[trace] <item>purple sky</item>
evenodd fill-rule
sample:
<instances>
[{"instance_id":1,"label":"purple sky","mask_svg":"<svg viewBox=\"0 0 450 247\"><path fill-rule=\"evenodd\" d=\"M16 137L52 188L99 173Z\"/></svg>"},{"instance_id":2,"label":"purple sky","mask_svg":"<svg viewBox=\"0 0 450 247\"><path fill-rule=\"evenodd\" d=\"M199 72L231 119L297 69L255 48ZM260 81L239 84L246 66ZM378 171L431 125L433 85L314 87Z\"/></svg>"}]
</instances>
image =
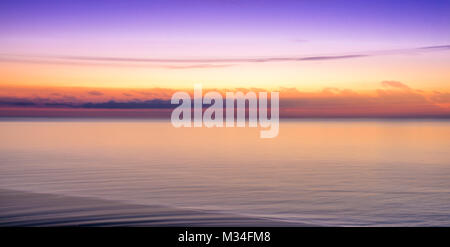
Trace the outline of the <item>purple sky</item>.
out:
<instances>
[{"instance_id":1,"label":"purple sky","mask_svg":"<svg viewBox=\"0 0 450 247\"><path fill-rule=\"evenodd\" d=\"M26 53L79 55L97 53L101 55L139 55L144 50L158 50L155 55L171 57L177 55L196 57L228 54L232 56L264 54L269 55L286 55L291 51L315 54L356 50L367 50L397 48L409 48L450 43L450 1L255 1L217 0L205 1L94 1L32 1L22 1L1 1L0 6L0 53ZM153 54L144 52L146 56Z\"/></svg>"}]
</instances>

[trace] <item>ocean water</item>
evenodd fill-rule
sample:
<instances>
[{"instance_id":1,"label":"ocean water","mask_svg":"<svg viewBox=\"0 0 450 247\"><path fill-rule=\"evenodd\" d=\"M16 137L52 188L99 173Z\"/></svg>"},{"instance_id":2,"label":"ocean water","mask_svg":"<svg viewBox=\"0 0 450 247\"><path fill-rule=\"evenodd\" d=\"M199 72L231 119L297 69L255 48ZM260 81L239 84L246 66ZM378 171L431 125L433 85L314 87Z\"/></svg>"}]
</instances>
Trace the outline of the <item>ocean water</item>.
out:
<instances>
[{"instance_id":1,"label":"ocean water","mask_svg":"<svg viewBox=\"0 0 450 247\"><path fill-rule=\"evenodd\" d=\"M111 200L132 204L168 206L181 209L210 210L289 223L301 223L328 226L450 226L450 120L285 120L281 122L279 137L272 139L259 139L259 128L173 128L169 121L157 120L74 119L31 119L1 119L0 124L0 189L4 189Z\"/></svg>"}]
</instances>

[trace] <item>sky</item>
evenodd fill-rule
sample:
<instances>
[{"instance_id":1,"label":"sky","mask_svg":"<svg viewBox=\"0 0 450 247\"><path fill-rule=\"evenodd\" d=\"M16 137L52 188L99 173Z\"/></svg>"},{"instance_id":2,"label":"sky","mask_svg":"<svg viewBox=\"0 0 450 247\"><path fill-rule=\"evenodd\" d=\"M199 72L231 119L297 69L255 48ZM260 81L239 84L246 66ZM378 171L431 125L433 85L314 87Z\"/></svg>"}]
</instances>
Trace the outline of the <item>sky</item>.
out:
<instances>
[{"instance_id":1,"label":"sky","mask_svg":"<svg viewBox=\"0 0 450 247\"><path fill-rule=\"evenodd\" d=\"M244 90L279 91L281 112L283 117L338 116L450 116L450 1L267 1L261 0L157 1L0 1L0 116L142 116L165 116L168 109L166 105L173 92L181 90L192 90L195 83L202 83L204 90L233 91Z\"/></svg>"}]
</instances>

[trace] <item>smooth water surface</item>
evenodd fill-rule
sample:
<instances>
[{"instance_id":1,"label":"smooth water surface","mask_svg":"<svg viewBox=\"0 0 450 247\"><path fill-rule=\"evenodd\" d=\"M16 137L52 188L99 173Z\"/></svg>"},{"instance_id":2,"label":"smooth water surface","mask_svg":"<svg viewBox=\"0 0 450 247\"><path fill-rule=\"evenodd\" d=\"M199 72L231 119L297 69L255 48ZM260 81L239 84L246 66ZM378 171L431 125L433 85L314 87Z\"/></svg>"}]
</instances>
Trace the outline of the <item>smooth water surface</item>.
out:
<instances>
[{"instance_id":1,"label":"smooth water surface","mask_svg":"<svg viewBox=\"0 0 450 247\"><path fill-rule=\"evenodd\" d=\"M281 122L279 137L272 139L259 139L259 128L175 128L167 121L160 120L18 119L3 119L0 123L0 188L72 196L92 197L142 205L162 205L184 209L215 210L239 215L318 225L339 226L369 225L382 226L450 226L450 121L442 120L286 120Z\"/></svg>"}]
</instances>

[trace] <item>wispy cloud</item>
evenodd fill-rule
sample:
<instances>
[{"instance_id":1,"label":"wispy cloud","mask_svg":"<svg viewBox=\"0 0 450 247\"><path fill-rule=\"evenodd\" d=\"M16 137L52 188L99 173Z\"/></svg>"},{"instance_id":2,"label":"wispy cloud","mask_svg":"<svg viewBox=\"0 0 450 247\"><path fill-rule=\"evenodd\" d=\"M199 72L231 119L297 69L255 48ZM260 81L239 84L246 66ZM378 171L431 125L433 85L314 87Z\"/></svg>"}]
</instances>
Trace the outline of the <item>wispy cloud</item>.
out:
<instances>
[{"instance_id":1,"label":"wispy cloud","mask_svg":"<svg viewBox=\"0 0 450 247\"><path fill-rule=\"evenodd\" d=\"M119 57L99 57L77 56L68 56L54 57L58 59L63 59L77 61L84 61L123 62L151 63L253 63L274 62L298 61L321 60L330 60L339 59L356 58L360 57L369 56L366 54L351 54L347 55L322 56L288 57L258 57L236 58L224 58L226 57L195 59L176 58L172 59L152 58L141 58ZM201 66L201 64L195 66ZM211 67L211 64L207 65Z\"/></svg>"},{"instance_id":2,"label":"wispy cloud","mask_svg":"<svg viewBox=\"0 0 450 247\"><path fill-rule=\"evenodd\" d=\"M384 81L380 84L382 84L382 86L387 87L399 88L400 89L408 90L410 89L409 86L406 85L400 82L396 81Z\"/></svg>"},{"instance_id":3,"label":"wispy cloud","mask_svg":"<svg viewBox=\"0 0 450 247\"><path fill-rule=\"evenodd\" d=\"M103 93L99 91L93 90L94 91L89 91L88 94L95 96L99 96L103 95Z\"/></svg>"},{"instance_id":4,"label":"wispy cloud","mask_svg":"<svg viewBox=\"0 0 450 247\"><path fill-rule=\"evenodd\" d=\"M431 46L421 47L417 49L426 50L448 50L450 49L450 45L439 45L437 46Z\"/></svg>"},{"instance_id":5,"label":"wispy cloud","mask_svg":"<svg viewBox=\"0 0 450 247\"><path fill-rule=\"evenodd\" d=\"M59 56L49 55L38 55L0 54L0 61L32 63L49 63L60 64L83 65L127 66L137 66L156 67L170 69L191 69L214 68L220 68L234 66L243 63L258 63L281 62L297 62L320 61L346 59L354 59L367 57L382 56L398 54L405 54L431 52L446 51L450 50L450 45L439 45L435 46L428 46L404 49L384 50L361 52L352 52L340 54L321 55L313 56L269 56L247 57L224 57L202 58L158 58L118 57L94 56L79 56L63 55Z\"/></svg>"}]
</instances>

